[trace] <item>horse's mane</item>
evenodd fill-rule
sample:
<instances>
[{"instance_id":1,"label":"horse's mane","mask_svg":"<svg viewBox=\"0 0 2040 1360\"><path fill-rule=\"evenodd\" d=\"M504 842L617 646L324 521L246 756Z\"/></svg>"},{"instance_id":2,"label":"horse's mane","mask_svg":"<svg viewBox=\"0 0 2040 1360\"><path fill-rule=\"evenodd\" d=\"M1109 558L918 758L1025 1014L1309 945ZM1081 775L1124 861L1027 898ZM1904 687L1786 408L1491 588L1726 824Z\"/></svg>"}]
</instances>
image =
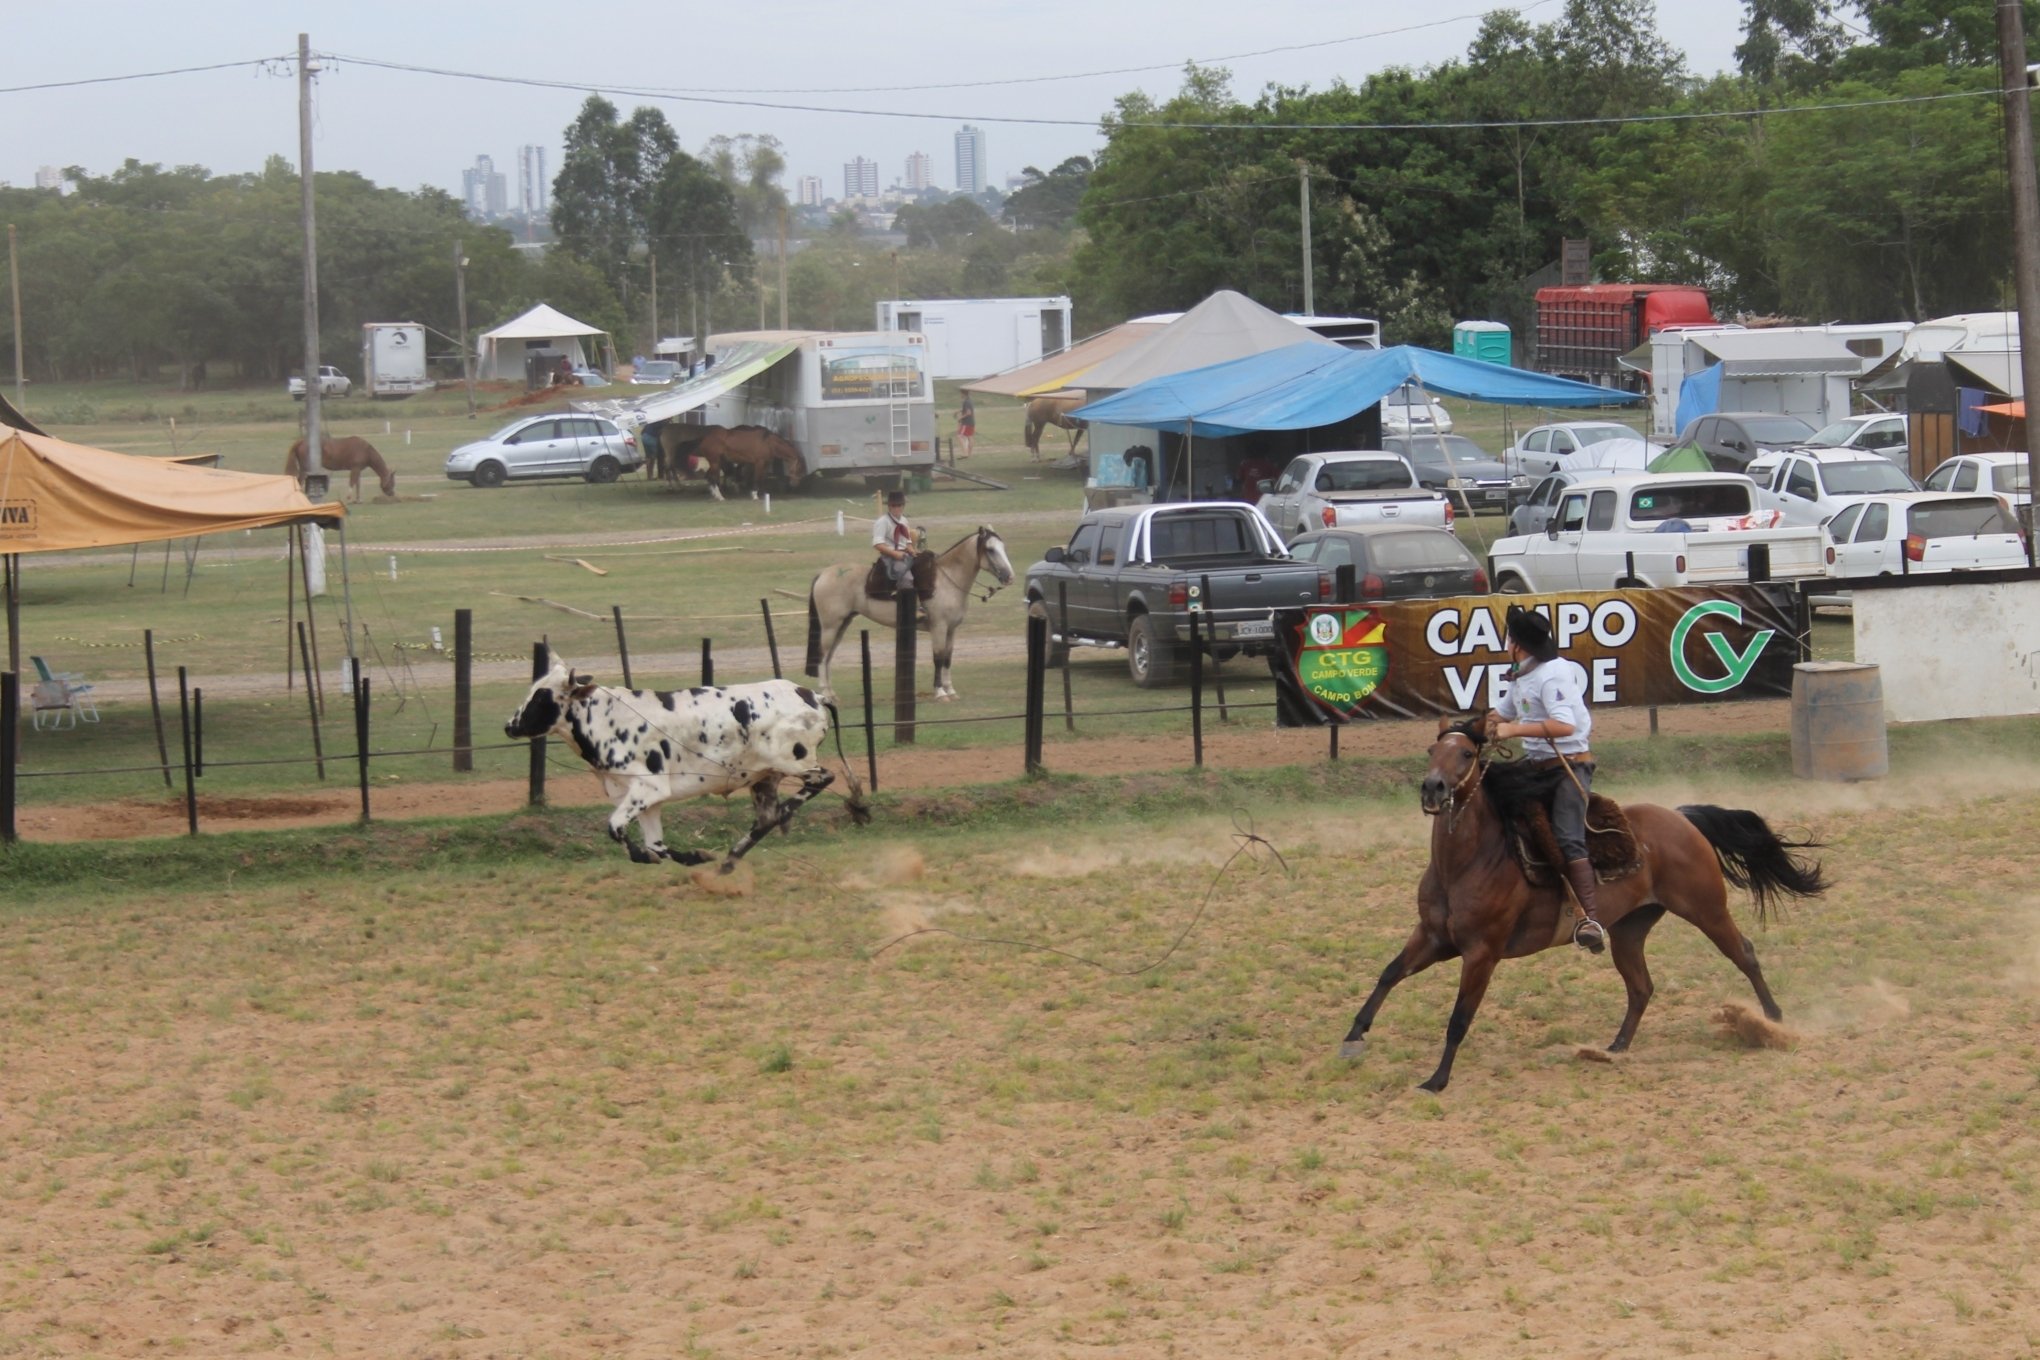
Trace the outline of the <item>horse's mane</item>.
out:
<instances>
[{"instance_id":1,"label":"horse's mane","mask_svg":"<svg viewBox=\"0 0 2040 1360\"><path fill-rule=\"evenodd\" d=\"M982 535L989 535L993 537L998 537L997 533L988 526L981 526L956 541L936 555L940 557L945 557L950 553L955 551L965 543Z\"/></svg>"},{"instance_id":2,"label":"horse's mane","mask_svg":"<svg viewBox=\"0 0 2040 1360\"><path fill-rule=\"evenodd\" d=\"M1523 821L1531 807L1545 804L1563 773L1558 768L1538 768L1523 760L1488 762L1483 771L1481 787L1497 817L1506 825ZM1441 734L1454 733L1470 740L1479 752L1486 744L1480 716L1448 725Z\"/></svg>"}]
</instances>

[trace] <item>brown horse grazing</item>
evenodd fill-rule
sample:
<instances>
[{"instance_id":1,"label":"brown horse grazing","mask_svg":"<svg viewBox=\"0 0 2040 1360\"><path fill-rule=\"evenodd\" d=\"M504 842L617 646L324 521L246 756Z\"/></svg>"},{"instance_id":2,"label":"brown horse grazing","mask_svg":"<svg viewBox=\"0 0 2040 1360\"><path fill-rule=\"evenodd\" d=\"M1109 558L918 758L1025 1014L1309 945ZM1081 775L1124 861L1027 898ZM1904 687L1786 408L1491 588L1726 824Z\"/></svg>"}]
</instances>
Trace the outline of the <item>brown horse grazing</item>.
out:
<instances>
[{"instance_id":1,"label":"brown horse grazing","mask_svg":"<svg viewBox=\"0 0 2040 1360\"><path fill-rule=\"evenodd\" d=\"M363 470L370 470L377 476L382 496L395 498L396 477L374 446L361 437L349 436L340 438L321 438L322 466L327 473L348 472L352 500L358 504L362 498L361 483ZM301 438L290 447L284 471L288 475L301 478L304 474L305 441Z\"/></svg>"},{"instance_id":2,"label":"brown horse grazing","mask_svg":"<svg viewBox=\"0 0 2040 1360\"><path fill-rule=\"evenodd\" d=\"M1358 1059L1379 1006L1399 981L1456 956L1462 961L1459 991L1448 1022L1443 1058L1422 1089L1441 1092L1498 962L1541 951L1565 939L1566 889L1556 882L1534 887L1510 852L1499 807L1523 795L1536 774L1521 763L1489 764L1479 720L1457 723L1443 718L1420 791L1421 806L1433 819L1429 864L1418 887L1418 924L1399 955L1386 966L1341 1047L1341 1056ZM1725 881L1752 893L1761 922L1777 896L1816 897L1829 886L1818 865L1792 853L1817 843L1781 840L1756 813L1708 806L1668 808L1634 803L1623 808L1634 836L1639 868L1598 886L1596 918L1607 928L1613 961L1627 989L1627 1011L1609 1051L1626 1051L1654 989L1643 954L1648 933L1667 911L1694 924L1749 980L1765 1015L1774 1022L1783 1017L1764 980L1752 943L1739 932L1728 910Z\"/></svg>"},{"instance_id":3,"label":"brown horse grazing","mask_svg":"<svg viewBox=\"0 0 2040 1360\"><path fill-rule=\"evenodd\" d=\"M798 447L763 426L745 425L730 428L710 427L693 449L693 455L705 462L711 495L720 501L732 468L742 473L740 480L753 491L775 479L788 486L798 486L806 477L806 463Z\"/></svg>"},{"instance_id":4,"label":"brown horse grazing","mask_svg":"<svg viewBox=\"0 0 2040 1360\"><path fill-rule=\"evenodd\" d=\"M1073 455L1078 442L1087 428L1087 423L1070 416L1068 412L1084 404L1086 397L1038 397L1029 401L1025 409L1024 439L1032 461L1041 461L1040 440L1046 428L1051 425L1069 432L1069 454Z\"/></svg>"},{"instance_id":5,"label":"brown horse grazing","mask_svg":"<svg viewBox=\"0 0 2040 1360\"><path fill-rule=\"evenodd\" d=\"M658 425L656 439L648 442L652 451L647 461L647 478L661 478L671 485L676 485L687 475L688 459L696 455L697 447L710 433L722 431L724 427L713 425L694 425L675 420L669 420Z\"/></svg>"}]
</instances>

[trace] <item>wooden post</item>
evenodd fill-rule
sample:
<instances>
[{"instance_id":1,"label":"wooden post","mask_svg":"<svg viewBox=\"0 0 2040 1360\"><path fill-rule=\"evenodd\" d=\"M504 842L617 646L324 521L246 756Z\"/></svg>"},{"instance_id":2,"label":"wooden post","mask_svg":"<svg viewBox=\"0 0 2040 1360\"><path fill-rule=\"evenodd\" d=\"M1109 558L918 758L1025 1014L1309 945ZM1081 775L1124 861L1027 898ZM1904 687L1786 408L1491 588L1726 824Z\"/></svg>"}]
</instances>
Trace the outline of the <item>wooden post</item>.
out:
<instances>
[{"instance_id":1,"label":"wooden post","mask_svg":"<svg viewBox=\"0 0 2040 1360\"><path fill-rule=\"evenodd\" d=\"M1329 761L1336 762L1339 758L1339 744L1341 724L1335 722L1330 725L1329 748Z\"/></svg>"},{"instance_id":2,"label":"wooden post","mask_svg":"<svg viewBox=\"0 0 2040 1360\"><path fill-rule=\"evenodd\" d=\"M870 638L868 629L860 629L860 641L864 731L866 740L869 786L875 794L878 788L878 768L876 763Z\"/></svg>"},{"instance_id":3,"label":"wooden post","mask_svg":"<svg viewBox=\"0 0 2040 1360\"><path fill-rule=\"evenodd\" d=\"M1024 769L1030 775L1042 773L1043 719L1048 624L1045 617L1030 612L1027 618L1027 645L1024 732Z\"/></svg>"},{"instance_id":4,"label":"wooden post","mask_svg":"<svg viewBox=\"0 0 2040 1360\"><path fill-rule=\"evenodd\" d=\"M471 717L472 663L472 610L456 609L454 628L454 685L453 712L454 734L453 768L457 773L473 770Z\"/></svg>"},{"instance_id":5,"label":"wooden post","mask_svg":"<svg viewBox=\"0 0 2040 1360\"><path fill-rule=\"evenodd\" d=\"M0 672L0 842L12 843L17 840L16 817L16 768L18 756L19 678L15 671Z\"/></svg>"},{"instance_id":6,"label":"wooden post","mask_svg":"<svg viewBox=\"0 0 2040 1360\"><path fill-rule=\"evenodd\" d=\"M145 662L153 720L165 788L174 788L168 757L153 646L153 629L144 629Z\"/></svg>"},{"instance_id":7,"label":"wooden post","mask_svg":"<svg viewBox=\"0 0 2040 1360\"><path fill-rule=\"evenodd\" d=\"M774 678L783 678L782 664L778 648L769 598L761 598L760 603L771 661Z\"/></svg>"},{"instance_id":8,"label":"wooden post","mask_svg":"<svg viewBox=\"0 0 2040 1360\"><path fill-rule=\"evenodd\" d=\"M194 769L197 777L204 777L203 719L202 688L194 687L192 691L192 715L194 758Z\"/></svg>"},{"instance_id":9,"label":"wooden post","mask_svg":"<svg viewBox=\"0 0 2040 1360\"><path fill-rule=\"evenodd\" d=\"M896 664L894 690L894 743L898 745L916 744L915 699L918 597L914 591L907 589L898 593L896 628Z\"/></svg>"},{"instance_id":10,"label":"wooden post","mask_svg":"<svg viewBox=\"0 0 2040 1360\"><path fill-rule=\"evenodd\" d=\"M354 714L357 749L358 775L361 806L361 822L365 824L370 821L369 733L370 729L369 707L370 681L366 675L357 673L354 689Z\"/></svg>"},{"instance_id":11,"label":"wooden post","mask_svg":"<svg viewBox=\"0 0 2040 1360\"><path fill-rule=\"evenodd\" d=\"M1202 653L1203 647L1199 626L1200 611L1189 612L1191 699L1191 710L1193 737L1193 763L1199 769L1203 764L1203 742L1201 712L1203 681Z\"/></svg>"},{"instance_id":12,"label":"wooden post","mask_svg":"<svg viewBox=\"0 0 2040 1360\"><path fill-rule=\"evenodd\" d=\"M308 678L307 689L307 699L315 756L317 775L322 782L325 778L319 708L314 686ZM308 676L312 673L311 666L307 624L301 620L297 626L298 642L301 661Z\"/></svg>"},{"instance_id":13,"label":"wooden post","mask_svg":"<svg viewBox=\"0 0 2040 1360\"><path fill-rule=\"evenodd\" d=\"M545 805L545 779L546 737L542 734L531 739L528 769L528 805L536 807ZM532 678L534 682L545 677L550 669L547 643L541 641L533 644L533 661Z\"/></svg>"},{"instance_id":14,"label":"wooden post","mask_svg":"<svg viewBox=\"0 0 2040 1360\"><path fill-rule=\"evenodd\" d=\"M619 605L612 605L612 614L617 640L623 687L628 690L633 687L625 627Z\"/></svg>"},{"instance_id":15,"label":"wooden post","mask_svg":"<svg viewBox=\"0 0 2040 1360\"><path fill-rule=\"evenodd\" d=\"M178 666L178 679L180 698L180 717L182 748L182 759L189 835L198 835L198 825L193 758L192 729L187 667Z\"/></svg>"},{"instance_id":16,"label":"wooden post","mask_svg":"<svg viewBox=\"0 0 2040 1360\"><path fill-rule=\"evenodd\" d=\"M715 685L712 651L712 640L705 636L701 641L701 684L705 687L711 687Z\"/></svg>"}]
</instances>

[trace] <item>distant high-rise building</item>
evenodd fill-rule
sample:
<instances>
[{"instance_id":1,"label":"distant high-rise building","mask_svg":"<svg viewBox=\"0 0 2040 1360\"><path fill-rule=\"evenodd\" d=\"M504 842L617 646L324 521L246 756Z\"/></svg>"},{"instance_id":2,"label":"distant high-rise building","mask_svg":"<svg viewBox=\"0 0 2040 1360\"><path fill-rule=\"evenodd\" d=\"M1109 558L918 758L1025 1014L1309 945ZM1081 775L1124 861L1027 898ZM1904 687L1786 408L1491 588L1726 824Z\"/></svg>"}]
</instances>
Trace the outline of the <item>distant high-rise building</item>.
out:
<instances>
[{"instance_id":1,"label":"distant high-rise building","mask_svg":"<svg viewBox=\"0 0 2040 1360\"><path fill-rule=\"evenodd\" d=\"M798 182L798 203L802 206L821 206L823 199L823 182L821 177L813 175L802 175Z\"/></svg>"},{"instance_id":2,"label":"distant high-rise building","mask_svg":"<svg viewBox=\"0 0 2040 1360\"><path fill-rule=\"evenodd\" d=\"M533 145L519 147L519 210L528 219L546 216L549 211L549 183L546 173L546 147Z\"/></svg>"},{"instance_id":3,"label":"distant high-rise building","mask_svg":"<svg viewBox=\"0 0 2040 1360\"><path fill-rule=\"evenodd\" d=\"M494 170L492 157L484 154L477 156L474 166L462 171L463 199L468 215L477 220L488 220L504 215L507 209L507 183L504 175Z\"/></svg>"},{"instance_id":4,"label":"distant high-rise building","mask_svg":"<svg viewBox=\"0 0 2040 1360\"><path fill-rule=\"evenodd\" d=\"M65 182L62 170L55 166L46 165L37 167L34 182L36 189L55 189L61 191L64 187Z\"/></svg>"},{"instance_id":5,"label":"distant high-rise building","mask_svg":"<svg viewBox=\"0 0 2040 1360\"><path fill-rule=\"evenodd\" d=\"M965 124L957 132L954 139L956 170L955 184L959 193L970 195L981 193L987 185L986 140L984 130L973 125Z\"/></svg>"},{"instance_id":6,"label":"distant high-rise building","mask_svg":"<svg viewBox=\"0 0 2040 1360\"><path fill-rule=\"evenodd\" d=\"M877 162L859 156L844 165L845 197L850 198L876 198L879 192L879 168Z\"/></svg>"},{"instance_id":7,"label":"distant high-rise building","mask_svg":"<svg viewBox=\"0 0 2040 1360\"><path fill-rule=\"evenodd\" d=\"M916 151L906 157L904 187L911 191L927 190L932 184L932 159L927 153Z\"/></svg>"}]
</instances>

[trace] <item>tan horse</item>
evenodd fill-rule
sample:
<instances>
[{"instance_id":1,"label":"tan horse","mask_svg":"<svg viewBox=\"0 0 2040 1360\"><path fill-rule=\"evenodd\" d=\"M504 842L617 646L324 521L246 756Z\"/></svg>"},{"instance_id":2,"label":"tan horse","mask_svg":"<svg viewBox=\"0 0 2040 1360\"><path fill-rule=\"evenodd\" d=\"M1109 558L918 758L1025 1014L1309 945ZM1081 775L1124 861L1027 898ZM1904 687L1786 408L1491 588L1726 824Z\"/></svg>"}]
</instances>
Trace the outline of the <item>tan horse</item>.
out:
<instances>
[{"instance_id":1,"label":"tan horse","mask_svg":"<svg viewBox=\"0 0 2040 1360\"><path fill-rule=\"evenodd\" d=\"M1079 396L1044 396L1030 400L1025 409L1024 439L1032 461L1041 461L1040 438L1047 427L1054 426L1070 433L1068 454L1073 455L1078 442L1087 428L1086 422L1074 418L1067 413L1086 403L1086 398Z\"/></svg>"},{"instance_id":2,"label":"tan horse","mask_svg":"<svg viewBox=\"0 0 2040 1360\"><path fill-rule=\"evenodd\" d=\"M796 446L763 426L745 425L731 428L711 427L694 448L693 455L706 463L711 495L720 501L731 469L742 470L742 480L755 490L773 476L781 479L789 486L797 486L806 478L806 462Z\"/></svg>"},{"instance_id":3,"label":"tan horse","mask_svg":"<svg viewBox=\"0 0 2040 1360\"><path fill-rule=\"evenodd\" d=\"M356 504L362 500L361 482L363 470L372 471L377 477L382 497L395 498L396 478L378 451L365 439L355 436L322 439L322 468L329 473L348 472L351 498ZM284 471L288 475L302 479L304 472L305 441L301 438L290 447Z\"/></svg>"},{"instance_id":4,"label":"tan horse","mask_svg":"<svg viewBox=\"0 0 2040 1360\"><path fill-rule=\"evenodd\" d=\"M671 485L677 485L688 473L688 458L698 456L698 446L709 434L724 431L722 426L689 424L676 420L668 420L657 425L656 438L652 443L656 451L647 461L647 478L661 478Z\"/></svg>"},{"instance_id":5,"label":"tan horse","mask_svg":"<svg viewBox=\"0 0 2040 1360\"><path fill-rule=\"evenodd\" d=\"M935 679L934 697L942 702L956 697L951 677L952 641L964 618L978 573L990 570L999 588L1011 582L1014 572L1001 538L990 527L981 527L935 557L936 586L925 608L933 655ZM805 673L816 676L818 691L833 702L828 664L853 619L860 614L883 627L897 626L899 608L895 600L875 598L865 592L869 562L826 566L812 581L809 597L809 626Z\"/></svg>"}]
</instances>

